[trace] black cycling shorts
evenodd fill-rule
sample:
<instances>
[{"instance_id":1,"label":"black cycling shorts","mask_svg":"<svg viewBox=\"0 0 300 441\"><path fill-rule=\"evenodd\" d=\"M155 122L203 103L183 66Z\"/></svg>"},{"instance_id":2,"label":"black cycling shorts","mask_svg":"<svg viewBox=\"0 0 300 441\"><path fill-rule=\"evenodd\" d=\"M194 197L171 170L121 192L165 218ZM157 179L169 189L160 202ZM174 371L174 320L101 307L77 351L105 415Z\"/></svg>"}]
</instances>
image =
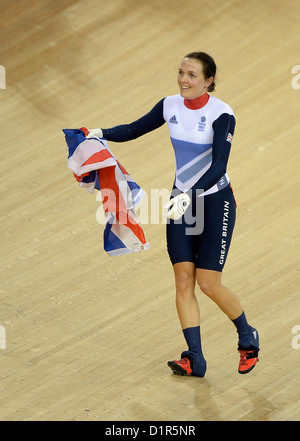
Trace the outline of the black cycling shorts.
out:
<instances>
[{"instance_id":1,"label":"black cycling shorts","mask_svg":"<svg viewBox=\"0 0 300 441\"><path fill-rule=\"evenodd\" d=\"M176 221L168 219L166 231L168 253L172 264L180 262L190 262L195 263L196 268L212 270L221 272L224 267L228 253L234 229L236 214L236 204L232 189L230 184L223 189L207 196L201 196L202 200L198 203L200 198L197 198L197 207L195 203L191 204L182 218Z\"/></svg>"}]
</instances>

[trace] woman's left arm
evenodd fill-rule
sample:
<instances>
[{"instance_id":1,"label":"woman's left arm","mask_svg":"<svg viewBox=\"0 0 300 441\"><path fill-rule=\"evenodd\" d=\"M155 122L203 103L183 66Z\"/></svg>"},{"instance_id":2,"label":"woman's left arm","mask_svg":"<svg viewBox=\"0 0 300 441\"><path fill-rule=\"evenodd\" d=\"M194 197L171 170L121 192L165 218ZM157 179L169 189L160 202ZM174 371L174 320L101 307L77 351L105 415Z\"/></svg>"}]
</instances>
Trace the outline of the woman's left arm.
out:
<instances>
[{"instance_id":1,"label":"woman's left arm","mask_svg":"<svg viewBox=\"0 0 300 441\"><path fill-rule=\"evenodd\" d=\"M196 183L193 187L193 194L196 195L196 189L205 191L207 190L217 183L226 172L231 146L232 139L235 128L235 116L224 113L217 118L212 125L214 132L212 151L212 163L210 167Z\"/></svg>"}]
</instances>

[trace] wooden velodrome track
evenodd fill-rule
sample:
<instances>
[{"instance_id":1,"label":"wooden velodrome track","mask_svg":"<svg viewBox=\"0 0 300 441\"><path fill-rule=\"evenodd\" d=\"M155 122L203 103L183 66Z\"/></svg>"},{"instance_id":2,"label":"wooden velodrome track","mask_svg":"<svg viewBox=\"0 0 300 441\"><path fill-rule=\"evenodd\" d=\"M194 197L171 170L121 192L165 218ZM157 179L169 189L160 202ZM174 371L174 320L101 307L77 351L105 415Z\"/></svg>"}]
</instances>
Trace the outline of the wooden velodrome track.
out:
<instances>
[{"instance_id":1,"label":"wooden velodrome track","mask_svg":"<svg viewBox=\"0 0 300 441\"><path fill-rule=\"evenodd\" d=\"M299 30L300 4L299 0L205 1L73 0L23 0L8 2L1 0L0 63L6 69L6 89L0 90L1 146L1 290L0 323L2 335L0 354L0 420L200 421L204 420L265 421L300 420L299 354L299 314L299 128L300 90L293 86L293 66L299 65ZM173 376L166 364L169 359L178 358L185 345L176 312L173 273L166 251L164 224L145 223L143 227L151 249L142 253L112 258L103 251L103 226L96 222L97 199L79 187L67 165L67 152L62 128L103 127L129 122L143 115L162 97L178 93L176 79L179 62L186 52L204 50L215 58L218 68L216 96L229 103L235 111L237 124L228 170L238 203L237 225L222 281L240 297L250 322L260 331L261 345L260 361L254 371L244 376L237 374L236 330L225 315L204 295L198 294L201 309L203 345L209 366L205 379ZM174 159L166 125L137 140L123 144L110 143L113 152L148 194L154 189L170 189L173 181Z\"/></svg>"}]
</instances>

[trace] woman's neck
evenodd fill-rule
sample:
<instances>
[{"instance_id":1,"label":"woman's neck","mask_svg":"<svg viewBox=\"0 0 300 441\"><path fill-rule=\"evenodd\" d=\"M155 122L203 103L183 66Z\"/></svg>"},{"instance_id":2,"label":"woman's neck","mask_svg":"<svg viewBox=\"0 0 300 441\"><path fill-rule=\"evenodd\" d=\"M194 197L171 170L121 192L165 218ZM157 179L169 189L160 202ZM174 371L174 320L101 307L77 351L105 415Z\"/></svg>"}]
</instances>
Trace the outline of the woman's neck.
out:
<instances>
[{"instance_id":1,"label":"woman's neck","mask_svg":"<svg viewBox=\"0 0 300 441\"><path fill-rule=\"evenodd\" d=\"M189 100L185 98L184 101L185 106L190 109L192 110L196 110L201 108L205 106L206 105L208 101L210 96L209 97L208 93L204 93L204 94L196 98Z\"/></svg>"}]
</instances>

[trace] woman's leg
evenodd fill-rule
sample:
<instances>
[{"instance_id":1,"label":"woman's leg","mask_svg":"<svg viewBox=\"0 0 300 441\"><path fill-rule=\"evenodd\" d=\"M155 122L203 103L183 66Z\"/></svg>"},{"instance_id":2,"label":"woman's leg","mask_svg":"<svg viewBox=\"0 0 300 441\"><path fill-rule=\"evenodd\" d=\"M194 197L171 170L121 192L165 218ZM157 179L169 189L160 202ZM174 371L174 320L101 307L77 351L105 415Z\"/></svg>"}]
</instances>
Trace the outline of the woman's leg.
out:
<instances>
[{"instance_id":1,"label":"woman's leg","mask_svg":"<svg viewBox=\"0 0 300 441\"><path fill-rule=\"evenodd\" d=\"M230 289L221 284L222 272L196 268L196 279L201 291L214 301L225 314L232 320L236 319L242 314L243 310L239 300L236 296Z\"/></svg>"},{"instance_id":2,"label":"woman's leg","mask_svg":"<svg viewBox=\"0 0 300 441\"><path fill-rule=\"evenodd\" d=\"M195 285L196 279L195 264L191 262L180 262L173 265L175 278L176 294L176 305L178 316L183 330L184 328L200 326L200 312L197 300L195 294Z\"/></svg>"},{"instance_id":3,"label":"woman's leg","mask_svg":"<svg viewBox=\"0 0 300 441\"><path fill-rule=\"evenodd\" d=\"M259 338L257 330L249 325L242 307L239 300L231 290L221 284L221 280L222 272L196 268L196 275L197 283L200 287L201 291L214 301L219 307L232 321L236 327L239 336L238 347L240 354L239 373L244 374L250 372L255 366L258 360L259 342Z\"/></svg>"},{"instance_id":4,"label":"woman's leg","mask_svg":"<svg viewBox=\"0 0 300 441\"><path fill-rule=\"evenodd\" d=\"M176 373L180 373L184 375L188 374L203 377L206 371L206 363L202 351L200 327L200 312L197 300L195 294L195 280L196 282L195 264L188 262L180 262L173 265L175 277L176 291L176 304L178 315L186 342L189 350L182 352L180 361L172 361L168 363L169 367ZM186 359L190 360L187 363Z\"/></svg>"}]
</instances>

